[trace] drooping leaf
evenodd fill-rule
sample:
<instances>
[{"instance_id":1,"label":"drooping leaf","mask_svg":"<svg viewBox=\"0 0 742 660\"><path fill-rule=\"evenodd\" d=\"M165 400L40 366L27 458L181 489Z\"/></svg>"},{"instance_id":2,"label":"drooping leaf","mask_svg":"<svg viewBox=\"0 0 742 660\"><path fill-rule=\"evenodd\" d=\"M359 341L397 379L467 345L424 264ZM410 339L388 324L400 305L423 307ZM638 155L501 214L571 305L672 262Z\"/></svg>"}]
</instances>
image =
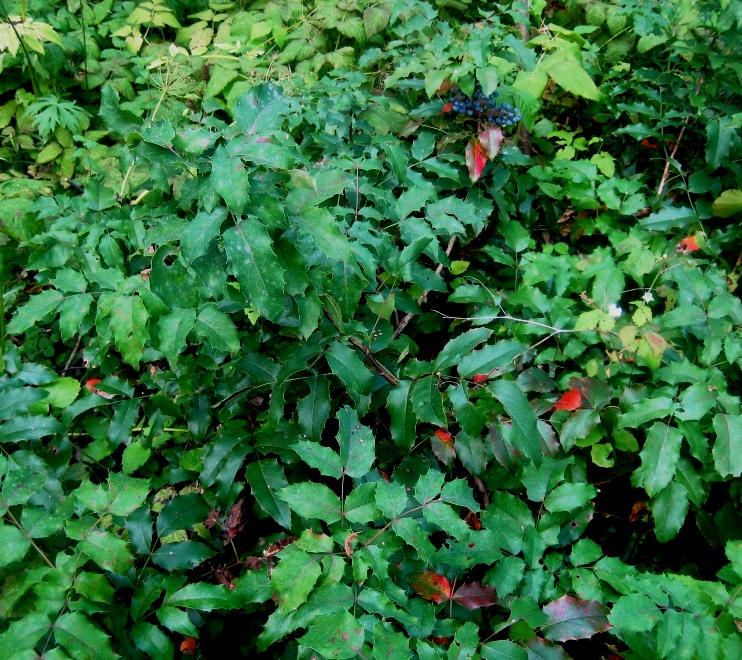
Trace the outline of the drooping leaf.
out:
<instances>
[{"instance_id":1,"label":"drooping leaf","mask_svg":"<svg viewBox=\"0 0 742 660\"><path fill-rule=\"evenodd\" d=\"M513 444L534 462L536 466L540 465L542 456L541 445L541 437L537 427L537 419L526 397L513 381L499 380L488 385L488 387L497 400L501 402L512 421L513 429Z\"/></svg>"},{"instance_id":2,"label":"drooping leaf","mask_svg":"<svg viewBox=\"0 0 742 660\"><path fill-rule=\"evenodd\" d=\"M600 92L580 62L564 50L556 50L545 58L539 66L545 70L553 80L567 91L575 95L592 100L599 100Z\"/></svg>"},{"instance_id":3,"label":"drooping leaf","mask_svg":"<svg viewBox=\"0 0 742 660\"><path fill-rule=\"evenodd\" d=\"M608 631L612 626L607 617L609 610L596 600L581 600L565 595L543 607L544 613L548 615L549 619L547 623L541 627L542 632L547 639L557 641L565 641L589 638L598 633Z\"/></svg>"},{"instance_id":4,"label":"drooping leaf","mask_svg":"<svg viewBox=\"0 0 742 660\"><path fill-rule=\"evenodd\" d=\"M664 543L674 538L678 533L684 524L689 508L688 490L683 484L676 481L672 481L651 500L652 516L655 522L655 534L659 542Z\"/></svg>"},{"instance_id":5,"label":"drooping leaf","mask_svg":"<svg viewBox=\"0 0 742 660\"><path fill-rule=\"evenodd\" d=\"M465 158L470 177L472 183L474 183L480 178L487 163L488 154L479 139L473 137L467 145L465 153Z\"/></svg>"},{"instance_id":6,"label":"drooping leaf","mask_svg":"<svg viewBox=\"0 0 742 660\"><path fill-rule=\"evenodd\" d=\"M716 439L712 451L715 467L718 473L723 476L730 476L739 477L742 473L742 415L717 413L713 419L713 426L716 433Z\"/></svg>"},{"instance_id":7,"label":"drooping leaf","mask_svg":"<svg viewBox=\"0 0 742 660\"><path fill-rule=\"evenodd\" d=\"M311 391L308 395L297 402L298 421L305 436L312 440L319 440L330 412L329 380L323 376L316 376L306 382Z\"/></svg>"},{"instance_id":8,"label":"drooping leaf","mask_svg":"<svg viewBox=\"0 0 742 660\"><path fill-rule=\"evenodd\" d=\"M345 344L338 342L333 342L325 354L326 358L331 370L345 384L349 394L355 398L370 393L373 377L371 373L365 366L354 351Z\"/></svg>"},{"instance_id":9,"label":"drooping leaf","mask_svg":"<svg viewBox=\"0 0 742 660\"><path fill-rule=\"evenodd\" d=\"M387 399L387 409L391 418L391 436L394 441L402 450L407 451L413 447L416 437L416 417L414 413L410 396L410 390L413 383L408 380L402 380L391 390Z\"/></svg>"}]
</instances>

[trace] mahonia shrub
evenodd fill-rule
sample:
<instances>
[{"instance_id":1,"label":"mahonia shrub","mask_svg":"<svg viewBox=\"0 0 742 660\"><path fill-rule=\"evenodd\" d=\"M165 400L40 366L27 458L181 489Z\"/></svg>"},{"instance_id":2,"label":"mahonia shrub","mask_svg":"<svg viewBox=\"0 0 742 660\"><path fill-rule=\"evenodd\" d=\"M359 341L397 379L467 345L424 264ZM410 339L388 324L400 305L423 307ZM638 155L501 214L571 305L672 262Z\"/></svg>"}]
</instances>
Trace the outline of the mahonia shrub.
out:
<instances>
[{"instance_id":1,"label":"mahonia shrub","mask_svg":"<svg viewBox=\"0 0 742 660\"><path fill-rule=\"evenodd\" d=\"M240 656L267 658L737 658L742 656L742 480L742 408L738 383L742 355L737 216L742 212L740 22L734 3L641 2L489 3L475 7L466 2L147 2L29 3L8 10L26 49L0 24L0 156L9 166L0 176L0 513L0 656L4 658L152 658Z\"/></svg>"}]
</instances>

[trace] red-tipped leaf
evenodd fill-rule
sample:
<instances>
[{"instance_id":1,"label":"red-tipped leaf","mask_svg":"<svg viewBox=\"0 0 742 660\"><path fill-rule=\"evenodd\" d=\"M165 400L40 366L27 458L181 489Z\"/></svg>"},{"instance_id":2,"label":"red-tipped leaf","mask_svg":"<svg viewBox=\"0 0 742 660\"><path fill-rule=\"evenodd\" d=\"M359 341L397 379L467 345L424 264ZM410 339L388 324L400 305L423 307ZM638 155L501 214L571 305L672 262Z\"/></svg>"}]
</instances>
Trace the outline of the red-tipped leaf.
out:
<instances>
[{"instance_id":1,"label":"red-tipped leaf","mask_svg":"<svg viewBox=\"0 0 742 660\"><path fill-rule=\"evenodd\" d=\"M499 152L503 140L503 136L501 128L496 126L488 125L478 136L480 144L481 144L489 160L494 160Z\"/></svg>"},{"instance_id":2,"label":"red-tipped leaf","mask_svg":"<svg viewBox=\"0 0 742 660\"><path fill-rule=\"evenodd\" d=\"M451 599L451 585L446 577L431 571L424 571L413 576L410 580L410 584L415 591L423 598L437 603L441 603Z\"/></svg>"},{"instance_id":3,"label":"red-tipped leaf","mask_svg":"<svg viewBox=\"0 0 742 660\"><path fill-rule=\"evenodd\" d=\"M561 410L574 411L580 408L582 404L582 396L580 390L576 388L573 388L563 394L553 407L553 410Z\"/></svg>"},{"instance_id":4,"label":"red-tipped leaf","mask_svg":"<svg viewBox=\"0 0 742 660\"><path fill-rule=\"evenodd\" d=\"M482 145L478 139L474 138L467 144L466 151L466 163L472 183L476 182L480 177L487 163L487 155Z\"/></svg>"}]
</instances>

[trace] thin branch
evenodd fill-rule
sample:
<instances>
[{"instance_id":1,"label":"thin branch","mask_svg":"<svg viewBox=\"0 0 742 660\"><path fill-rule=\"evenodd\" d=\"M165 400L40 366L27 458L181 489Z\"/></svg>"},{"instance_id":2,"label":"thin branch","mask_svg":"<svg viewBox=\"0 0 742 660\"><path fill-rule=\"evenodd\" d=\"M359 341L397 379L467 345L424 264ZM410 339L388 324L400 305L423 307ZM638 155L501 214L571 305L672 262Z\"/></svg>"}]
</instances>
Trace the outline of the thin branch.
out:
<instances>
[{"instance_id":1,"label":"thin branch","mask_svg":"<svg viewBox=\"0 0 742 660\"><path fill-rule=\"evenodd\" d=\"M404 316L402 320L394 331L393 336L394 339L398 338L415 315L414 313L410 312ZM452 236L445 251L446 255L450 256L456 237ZM418 299L418 305L421 305L425 300L430 291L426 289ZM442 263L437 266L435 273L439 275L444 267Z\"/></svg>"},{"instance_id":2,"label":"thin branch","mask_svg":"<svg viewBox=\"0 0 742 660\"><path fill-rule=\"evenodd\" d=\"M12 523L16 526L31 544L40 556L51 569L55 568L54 564L52 563L46 555L39 547L15 517L9 509L6 513L10 518Z\"/></svg>"},{"instance_id":3,"label":"thin branch","mask_svg":"<svg viewBox=\"0 0 742 660\"><path fill-rule=\"evenodd\" d=\"M522 319L508 315L504 315L477 317L460 317L447 315L434 309L434 312L447 319L452 320L475 321L483 321L504 320L517 322L532 325L551 331L552 335L557 334L577 332L583 332L572 329L557 328L543 323L527 319Z\"/></svg>"},{"instance_id":4,"label":"thin branch","mask_svg":"<svg viewBox=\"0 0 742 660\"><path fill-rule=\"evenodd\" d=\"M376 371L394 387L399 384L399 380L372 354L370 348L366 346L354 337L347 337L348 342L364 354L371 363ZM335 329L342 334L341 330L327 309L323 307L323 312Z\"/></svg>"},{"instance_id":5,"label":"thin branch","mask_svg":"<svg viewBox=\"0 0 742 660\"><path fill-rule=\"evenodd\" d=\"M79 335L76 343L61 373L63 374L68 371L73 360L79 348L82 339L82 335Z\"/></svg>"},{"instance_id":6,"label":"thin branch","mask_svg":"<svg viewBox=\"0 0 742 660\"><path fill-rule=\"evenodd\" d=\"M690 118L689 114L685 120L684 124L682 127L673 149L669 157L666 162L663 173L656 195L659 197L668 181L671 161L673 160L677 151L681 140L683 136Z\"/></svg>"}]
</instances>

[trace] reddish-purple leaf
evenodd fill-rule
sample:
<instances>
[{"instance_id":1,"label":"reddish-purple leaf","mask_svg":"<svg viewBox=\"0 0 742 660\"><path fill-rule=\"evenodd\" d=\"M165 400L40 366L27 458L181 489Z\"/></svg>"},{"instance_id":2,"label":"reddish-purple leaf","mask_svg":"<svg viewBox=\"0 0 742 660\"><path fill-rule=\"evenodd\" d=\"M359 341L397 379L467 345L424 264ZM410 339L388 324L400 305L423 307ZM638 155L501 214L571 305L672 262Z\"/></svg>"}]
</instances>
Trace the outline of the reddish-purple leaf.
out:
<instances>
[{"instance_id":1,"label":"reddish-purple leaf","mask_svg":"<svg viewBox=\"0 0 742 660\"><path fill-rule=\"evenodd\" d=\"M492 605L496 603L495 589L478 583L469 583L461 586L453 596L453 600L457 603L471 610Z\"/></svg>"},{"instance_id":2,"label":"reddish-purple leaf","mask_svg":"<svg viewBox=\"0 0 742 660\"><path fill-rule=\"evenodd\" d=\"M581 393L579 389L570 389L557 401L553 407L553 410L561 410L574 411L581 407L582 401Z\"/></svg>"},{"instance_id":3,"label":"reddish-purple leaf","mask_svg":"<svg viewBox=\"0 0 742 660\"><path fill-rule=\"evenodd\" d=\"M445 576L436 573L432 571L424 571L415 575L409 580L410 584L417 593L425 599L432 601L436 603L441 603L450 600L451 596L451 587L449 582Z\"/></svg>"},{"instance_id":4,"label":"reddish-purple leaf","mask_svg":"<svg viewBox=\"0 0 742 660\"><path fill-rule=\"evenodd\" d=\"M608 609L595 600L580 600L566 595L544 606L543 610L550 620L541 628L544 635L547 639L558 641L565 641L589 638L598 633L606 631L612 627L607 618Z\"/></svg>"},{"instance_id":5,"label":"reddish-purple leaf","mask_svg":"<svg viewBox=\"0 0 742 660\"><path fill-rule=\"evenodd\" d=\"M487 163L487 154L478 139L474 138L467 144L466 151L466 163L472 183L476 182L480 177Z\"/></svg>"},{"instance_id":6,"label":"reddish-purple leaf","mask_svg":"<svg viewBox=\"0 0 742 660\"><path fill-rule=\"evenodd\" d=\"M490 160L494 160L499 152L503 139L503 135L500 127L489 125L477 136L485 152Z\"/></svg>"}]
</instances>

